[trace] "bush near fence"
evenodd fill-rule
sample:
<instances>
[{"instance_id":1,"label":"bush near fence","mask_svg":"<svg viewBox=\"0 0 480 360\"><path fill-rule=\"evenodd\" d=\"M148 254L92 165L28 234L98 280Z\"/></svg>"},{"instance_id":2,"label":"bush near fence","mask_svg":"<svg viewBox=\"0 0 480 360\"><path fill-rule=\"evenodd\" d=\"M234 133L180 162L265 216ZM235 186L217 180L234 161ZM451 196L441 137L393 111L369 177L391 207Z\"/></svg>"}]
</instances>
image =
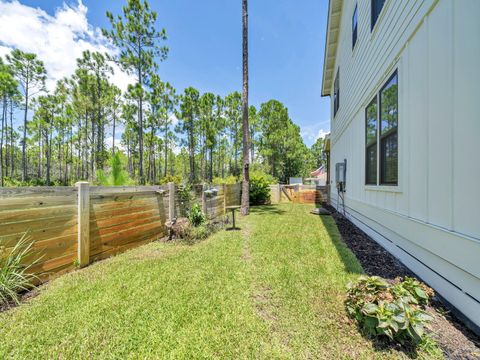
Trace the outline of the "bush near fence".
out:
<instances>
[{"instance_id":1,"label":"bush near fence","mask_svg":"<svg viewBox=\"0 0 480 360\"><path fill-rule=\"evenodd\" d=\"M0 246L4 246L8 249L13 247L27 230L33 244L33 253L27 261L40 260L31 269L43 282L53 275L57 275L87 264L125 251L131 248L165 237L167 233L165 224L170 218L183 216L189 204L179 202L175 185L171 183L160 186L122 186L114 187L90 186L86 183L79 183L74 187L29 187L0 189ZM199 202L208 218L212 219L225 214L225 207L240 204L240 183L231 185L219 185L211 187L195 186L193 201Z\"/></svg>"}]
</instances>

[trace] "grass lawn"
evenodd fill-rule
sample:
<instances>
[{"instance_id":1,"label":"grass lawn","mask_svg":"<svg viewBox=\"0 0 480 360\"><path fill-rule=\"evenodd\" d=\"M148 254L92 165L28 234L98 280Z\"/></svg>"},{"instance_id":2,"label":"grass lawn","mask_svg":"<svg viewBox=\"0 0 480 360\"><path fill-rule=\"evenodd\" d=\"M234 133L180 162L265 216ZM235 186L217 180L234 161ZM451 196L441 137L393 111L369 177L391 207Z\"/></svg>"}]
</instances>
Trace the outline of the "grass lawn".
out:
<instances>
[{"instance_id":1,"label":"grass lawn","mask_svg":"<svg viewBox=\"0 0 480 360\"><path fill-rule=\"evenodd\" d=\"M0 314L0 358L265 358L366 358L397 358L405 355L392 350L378 350L348 322L343 303L346 283L363 271L354 256L341 242L332 217L321 218L307 213L312 206L286 204L254 208L250 217L239 219L240 231L221 231L203 242L193 245L153 243L56 279L41 289L40 295L20 307Z\"/></svg>"}]
</instances>

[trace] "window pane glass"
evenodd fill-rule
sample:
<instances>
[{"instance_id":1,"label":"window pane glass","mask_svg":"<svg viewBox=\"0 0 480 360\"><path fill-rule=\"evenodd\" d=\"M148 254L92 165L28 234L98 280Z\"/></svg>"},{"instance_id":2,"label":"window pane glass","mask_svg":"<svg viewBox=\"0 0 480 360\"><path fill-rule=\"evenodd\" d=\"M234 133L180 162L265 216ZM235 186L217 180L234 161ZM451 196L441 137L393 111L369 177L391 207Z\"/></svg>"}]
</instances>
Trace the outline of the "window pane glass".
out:
<instances>
[{"instance_id":1,"label":"window pane glass","mask_svg":"<svg viewBox=\"0 0 480 360\"><path fill-rule=\"evenodd\" d=\"M381 166L381 182L385 184L397 184L398 180L398 137L396 131L390 135L389 135L381 140Z\"/></svg>"},{"instance_id":2,"label":"window pane glass","mask_svg":"<svg viewBox=\"0 0 480 360\"><path fill-rule=\"evenodd\" d=\"M337 70L337 72L334 83L334 116L335 116L339 108L340 97L339 80L339 70Z\"/></svg>"},{"instance_id":3,"label":"window pane glass","mask_svg":"<svg viewBox=\"0 0 480 360\"><path fill-rule=\"evenodd\" d=\"M366 152L366 184L376 184L377 180L377 146L378 145L374 144L369 147L367 147Z\"/></svg>"},{"instance_id":4,"label":"window pane glass","mask_svg":"<svg viewBox=\"0 0 480 360\"><path fill-rule=\"evenodd\" d=\"M376 142L377 138L377 106L376 97L370 104L367 108L366 113L366 144L367 146L371 144L372 142Z\"/></svg>"},{"instance_id":5,"label":"window pane glass","mask_svg":"<svg viewBox=\"0 0 480 360\"><path fill-rule=\"evenodd\" d=\"M381 135L392 129L397 127L398 123L398 87L397 74L394 75L386 85L381 92L380 97L380 104L381 112L380 116L381 122Z\"/></svg>"},{"instance_id":6,"label":"window pane glass","mask_svg":"<svg viewBox=\"0 0 480 360\"><path fill-rule=\"evenodd\" d=\"M385 0L371 0L372 21L371 28L373 29L374 26L383 7L385 2Z\"/></svg>"},{"instance_id":7,"label":"window pane glass","mask_svg":"<svg viewBox=\"0 0 480 360\"><path fill-rule=\"evenodd\" d=\"M357 39L357 31L358 17L357 6L356 4L352 18L352 48L354 47Z\"/></svg>"}]
</instances>

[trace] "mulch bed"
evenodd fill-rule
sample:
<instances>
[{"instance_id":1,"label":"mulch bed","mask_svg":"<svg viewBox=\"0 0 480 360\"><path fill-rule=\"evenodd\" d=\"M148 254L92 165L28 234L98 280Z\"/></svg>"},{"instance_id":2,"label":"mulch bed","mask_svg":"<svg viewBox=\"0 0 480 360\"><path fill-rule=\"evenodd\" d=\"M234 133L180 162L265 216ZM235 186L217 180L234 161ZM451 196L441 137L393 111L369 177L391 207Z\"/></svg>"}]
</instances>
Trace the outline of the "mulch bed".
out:
<instances>
[{"instance_id":1,"label":"mulch bed","mask_svg":"<svg viewBox=\"0 0 480 360\"><path fill-rule=\"evenodd\" d=\"M390 281L398 277L406 277L404 276L417 277L397 259L332 207L324 204L323 207L329 210L336 223L343 240L360 262L366 274L370 276L378 276ZM452 314L447 310L448 306L442 302L440 298L434 297L428 309L427 309L434 319L429 326L434 338L442 349L446 358L451 359L480 359L480 338L476 335L464 325Z\"/></svg>"},{"instance_id":2,"label":"mulch bed","mask_svg":"<svg viewBox=\"0 0 480 360\"><path fill-rule=\"evenodd\" d=\"M25 291L19 294L19 302L10 301L6 303L0 303L0 313L11 309L37 296L39 292L38 288L34 288L28 291Z\"/></svg>"}]
</instances>

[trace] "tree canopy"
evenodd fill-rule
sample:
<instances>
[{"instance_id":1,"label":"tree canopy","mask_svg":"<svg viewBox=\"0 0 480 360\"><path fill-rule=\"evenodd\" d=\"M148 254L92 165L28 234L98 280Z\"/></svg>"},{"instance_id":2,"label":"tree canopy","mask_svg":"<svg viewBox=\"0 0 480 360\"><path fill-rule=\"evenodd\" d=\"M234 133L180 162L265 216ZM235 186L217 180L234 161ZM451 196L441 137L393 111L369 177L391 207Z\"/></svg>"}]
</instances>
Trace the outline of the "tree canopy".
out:
<instances>
[{"instance_id":1,"label":"tree canopy","mask_svg":"<svg viewBox=\"0 0 480 360\"><path fill-rule=\"evenodd\" d=\"M305 176L322 162L322 144L320 138L309 150L304 143L299 128L290 118L287 107L278 100L270 100L257 107L248 105L248 154L243 152L242 94L238 91L223 95L200 91L190 86L179 92L159 74L158 63L165 60L168 54L166 31L157 25L157 13L151 9L147 1L129 0L120 15L106 14L111 26L103 32L119 50L116 56L86 50L78 60L75 72L70 76L58 82L53 90L45 89L46 71L44 65L35 55L15 49L4 59L0 58L0 176L2 185L69 185L80 180L87 180L93 183L117 183L122 179L128 179L129 183L159 184L173 178L191 182L217 182L224 178L241 180L246 154L251 169L264 171L282 182L287 182L289 177ZM113 62L119 64L121 69L134 76L135 82L124 92L112 83Z\"/></svg>"}]
</instances>

